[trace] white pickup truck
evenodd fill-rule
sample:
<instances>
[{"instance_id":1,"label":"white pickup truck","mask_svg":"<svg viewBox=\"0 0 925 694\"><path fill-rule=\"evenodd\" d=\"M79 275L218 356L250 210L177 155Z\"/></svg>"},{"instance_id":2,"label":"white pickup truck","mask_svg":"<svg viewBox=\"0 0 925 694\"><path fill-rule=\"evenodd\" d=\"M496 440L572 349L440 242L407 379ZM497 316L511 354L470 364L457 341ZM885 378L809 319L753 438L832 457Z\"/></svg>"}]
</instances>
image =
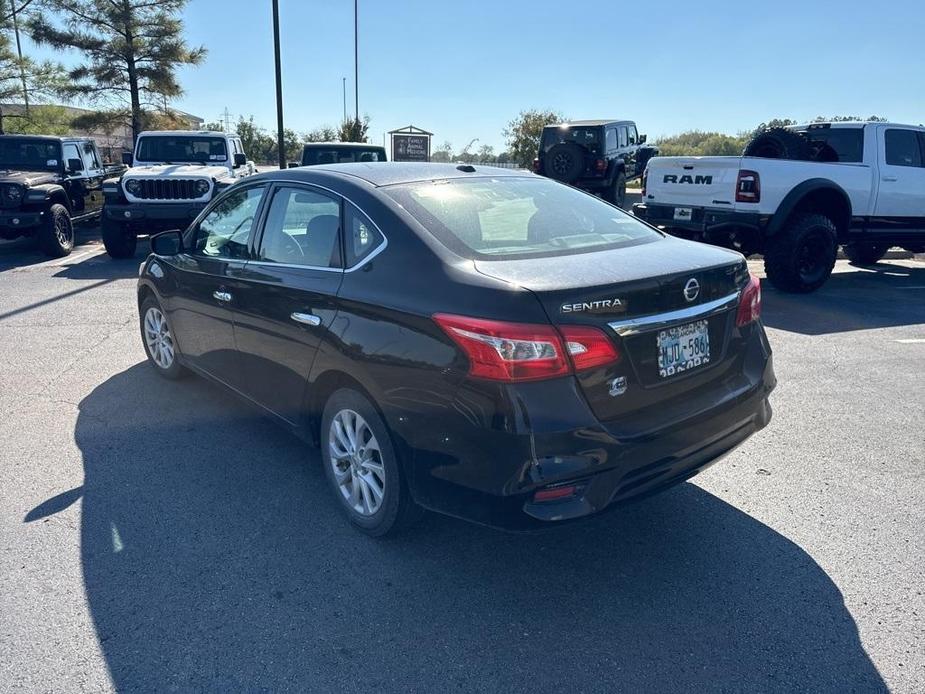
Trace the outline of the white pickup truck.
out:
<instances>
[{"instance_id":1,"label":"white pickup truck","mask_svg":"<svg viewBox=\"0 0 925 694\"><path fill-rule=\"evenodd\" d=\"M825 283L831 273L839 244L853 262L861 264L877 262L891 246L901 246L913 252L925 252L925 131L924 127L881 123L840 122L805 125L769 133L764 140L746 149L761 156L723 157L658 157L650 160L643 178L642 202L633 206L634 215L672 234L734 248L746 255L762 253L768 278L780 290L810 293Z\"/></svg>"},{"instance_id":2,"label":"white pickup truck","mask_svg":"<svg viewBox=\"0 0 925 694\"><path fill-rule=\"evenodd\" d=\"M168 229L185 228L216 194L239 179L255 172L255 166L247 160L239 135L209 131L146 131L139 134L134 152L123 154L123 162L130 167L121 177L103 181L102 237L107 251L115 259L134 255L138 234L150 234Z\"/></svg>"}]
</instances>

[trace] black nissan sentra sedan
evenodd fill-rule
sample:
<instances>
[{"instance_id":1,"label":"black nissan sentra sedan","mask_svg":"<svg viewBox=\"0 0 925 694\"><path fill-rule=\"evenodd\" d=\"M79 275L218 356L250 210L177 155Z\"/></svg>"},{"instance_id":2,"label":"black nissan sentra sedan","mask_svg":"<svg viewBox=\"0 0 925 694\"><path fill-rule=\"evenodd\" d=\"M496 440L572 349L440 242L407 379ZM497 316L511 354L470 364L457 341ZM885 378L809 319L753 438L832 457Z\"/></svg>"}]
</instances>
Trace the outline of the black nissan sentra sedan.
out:
<instances>
[{"instance_id":1,"label":"black nissan sentra sedan","mask_svg":"<svg viewBox=\"0 0 925 694\"><path fill-rule=\"evenodd\" d=\"M403 526L423 507L492 526L524 530L593 514L631 497L651 493L690 478L763 428L772 416L768 397L775 384L769 345L760 318L760 286L738 253L667 236L617 208L579 190L524 172L463 165L356 163L276 171L249 177L215 199L184 233L172 230L154 237L138 283L141 332L147 356L158 373L172 379L189 370L226 385L320 448L330 486L352 523L369 534L382 535Z\"/></svg>"}]
</instances>

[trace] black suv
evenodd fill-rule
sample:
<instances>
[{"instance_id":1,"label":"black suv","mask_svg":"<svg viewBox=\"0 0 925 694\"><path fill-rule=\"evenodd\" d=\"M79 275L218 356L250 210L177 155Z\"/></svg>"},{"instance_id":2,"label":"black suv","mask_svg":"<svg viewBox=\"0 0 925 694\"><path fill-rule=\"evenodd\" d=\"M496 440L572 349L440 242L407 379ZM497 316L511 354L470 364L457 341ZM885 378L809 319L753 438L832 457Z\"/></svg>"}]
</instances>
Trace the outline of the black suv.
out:
<instances>
[{"instance_id":1,"label":"black suv","mask_svg":"<svg viewBox=\"0 0 925 694\"><path fill-rule=\"evenodd\" d=\"M656 146L645 146L646 136L638 134L635 122L623 120L581 120L546 126L542 133L538 156L534 161L535 172L599 195L617 206L624 207L627 180L641 176L648 160L659 152Z\"/></svg>"},{"instance_id":2,"label":"black suv","mask_svg":"<svg viewBox=\"0 0 925 694\"><path fill-rule=\"evenodd\" d=\"M115 169L104 167L95 142L89 138L21 135L1 135L0 140L0 238L9 240L24 236L36 236L44 253L60 258L71 253L75 239L73 223L94 220L100 215L103 199L101 187L104 176L112 175Z\"/></svg>"},{"instance_id":3,"label":"black suv","mask_svg":"<svg viewBox=\"0 0 925 694\"><path fill-rule=\"evenodd\" d=\"M364 143L328 142L306 143L303 147L301 162L290 162L288 167L309 166L323 164L352 163L357 162L366 163L387 161L385 147Z\"/></svg>"}]
</instances>

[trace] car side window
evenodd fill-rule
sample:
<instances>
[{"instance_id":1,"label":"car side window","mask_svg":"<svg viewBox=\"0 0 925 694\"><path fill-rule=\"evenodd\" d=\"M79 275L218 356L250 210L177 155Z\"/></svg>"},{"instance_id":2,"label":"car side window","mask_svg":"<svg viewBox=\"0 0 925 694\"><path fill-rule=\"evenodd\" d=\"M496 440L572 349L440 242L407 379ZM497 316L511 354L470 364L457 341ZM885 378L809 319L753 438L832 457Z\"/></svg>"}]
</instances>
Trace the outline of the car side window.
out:
<instances>
[{"instance_id":1,"label":"car side window","mask_svg":"<svg viewBox=\"0 0 925 694\"><path fill-rule=\"evenodd\" d=\"M619 143L619 147L622 148L627 146L627 130L626 126L618 126Z\"/></svg>"},{"instance_id":2,"label":"car side window","mask_svg":"<svg viewBox=\"0 0 925 694\"><path fill-rule=\"evenodd\" d=\"M192 254L197 255L233 259L247 259L247 249L260 203L265 191L265 186L254 186L234 192L221 200L201 221L196 230Z\"/></svg>"},{"instance_id":3,"label":"car side window","mask_svg":"<svg viewBox=\"0 0 925 694\"><path fill-rule=\"evenodd\" d=\"M84 142L81 147L82 155L82 159L84 163L84 168L87 170L97 170L101 168L95 149L92 143L88 142Z\"/></svg>"},{"instance_id":4,"label":"car side window","mask_svg":"<svg viewBox=\"0 0 925 694\"><path fill-rule=\"evenodd\" d=\"M617 148L617 135L616 130L612 128L608 128L606 131L606 140L605 145L607 150L612 150Z\"/></svg>"},{"instance_id":5,"label":"car side window","mask_svg":"<svg viewBox=\"0 0 925 694\"><path fill-rule=\"evenodd\" d=\"M62 153L65 167L68 167L69 161L72 159L83 160L76 144L72 143L64 143Z\"/></svg>"},{"instance_id":6,"label":"car side window","mask_svg":"<svg viewBox=\"0 0 925 694\"><path fill-rule=\"evenodd\" d=\"M366 215L353 205L345 202L345 232L346 266L351 267L359 263L373 252L383 242L383 237Z\"/></svg>"},{"instance_id":7,"label":"car side window","mask_svg":"<svg viewBox=\"0 0 925 694\"><path fill-rule=\"evenodd\" d=\"M274 193L267 216L258 258L263 261L310 267L341 267L338 239L340 224L340 202L337 198L309 189L298 187L281 187Z\"/></svg>"},{"instance_id":8,"label":"car side window","mask_svg":"<svg viewBox=\"0 0 925 694\"><path fill-rule=\"evenodd\" d=\"M635 125L629 125L628 128L629 145L636 145L638 138L638 134Z\"/></svg>"},{"instance_id":9,"label":"car side window","mask_svg":"<svg viewBox=\"0 0 925 694\"><path fill-rule=\"evenodd\" d=\"M888 129L885 134L885 152L887 165L913 167L923 167L923 162L920 140L916 131L900 129Z\"/></svg>"}]
</instances>

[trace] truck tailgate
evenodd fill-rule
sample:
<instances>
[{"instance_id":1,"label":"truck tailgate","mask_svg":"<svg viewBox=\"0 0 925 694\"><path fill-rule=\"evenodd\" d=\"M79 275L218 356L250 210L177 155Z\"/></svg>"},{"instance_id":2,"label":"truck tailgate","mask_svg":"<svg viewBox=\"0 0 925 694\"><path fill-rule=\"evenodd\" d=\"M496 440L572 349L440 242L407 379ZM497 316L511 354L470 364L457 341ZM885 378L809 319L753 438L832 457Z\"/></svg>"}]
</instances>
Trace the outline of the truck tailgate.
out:
<instances>
[{"instance_id":1,"label":"truck tailgate","mask_svg":"<svg viewBox=\"0 0 925 694\"><path fill-rule=\"evenodd\" d=\"M649 161L647 169L646 192L644 202L681 206L688 205L698 207L733 207L735 203L735 189L742 157L655 157Z\"/></svg>"}]
</instances>

